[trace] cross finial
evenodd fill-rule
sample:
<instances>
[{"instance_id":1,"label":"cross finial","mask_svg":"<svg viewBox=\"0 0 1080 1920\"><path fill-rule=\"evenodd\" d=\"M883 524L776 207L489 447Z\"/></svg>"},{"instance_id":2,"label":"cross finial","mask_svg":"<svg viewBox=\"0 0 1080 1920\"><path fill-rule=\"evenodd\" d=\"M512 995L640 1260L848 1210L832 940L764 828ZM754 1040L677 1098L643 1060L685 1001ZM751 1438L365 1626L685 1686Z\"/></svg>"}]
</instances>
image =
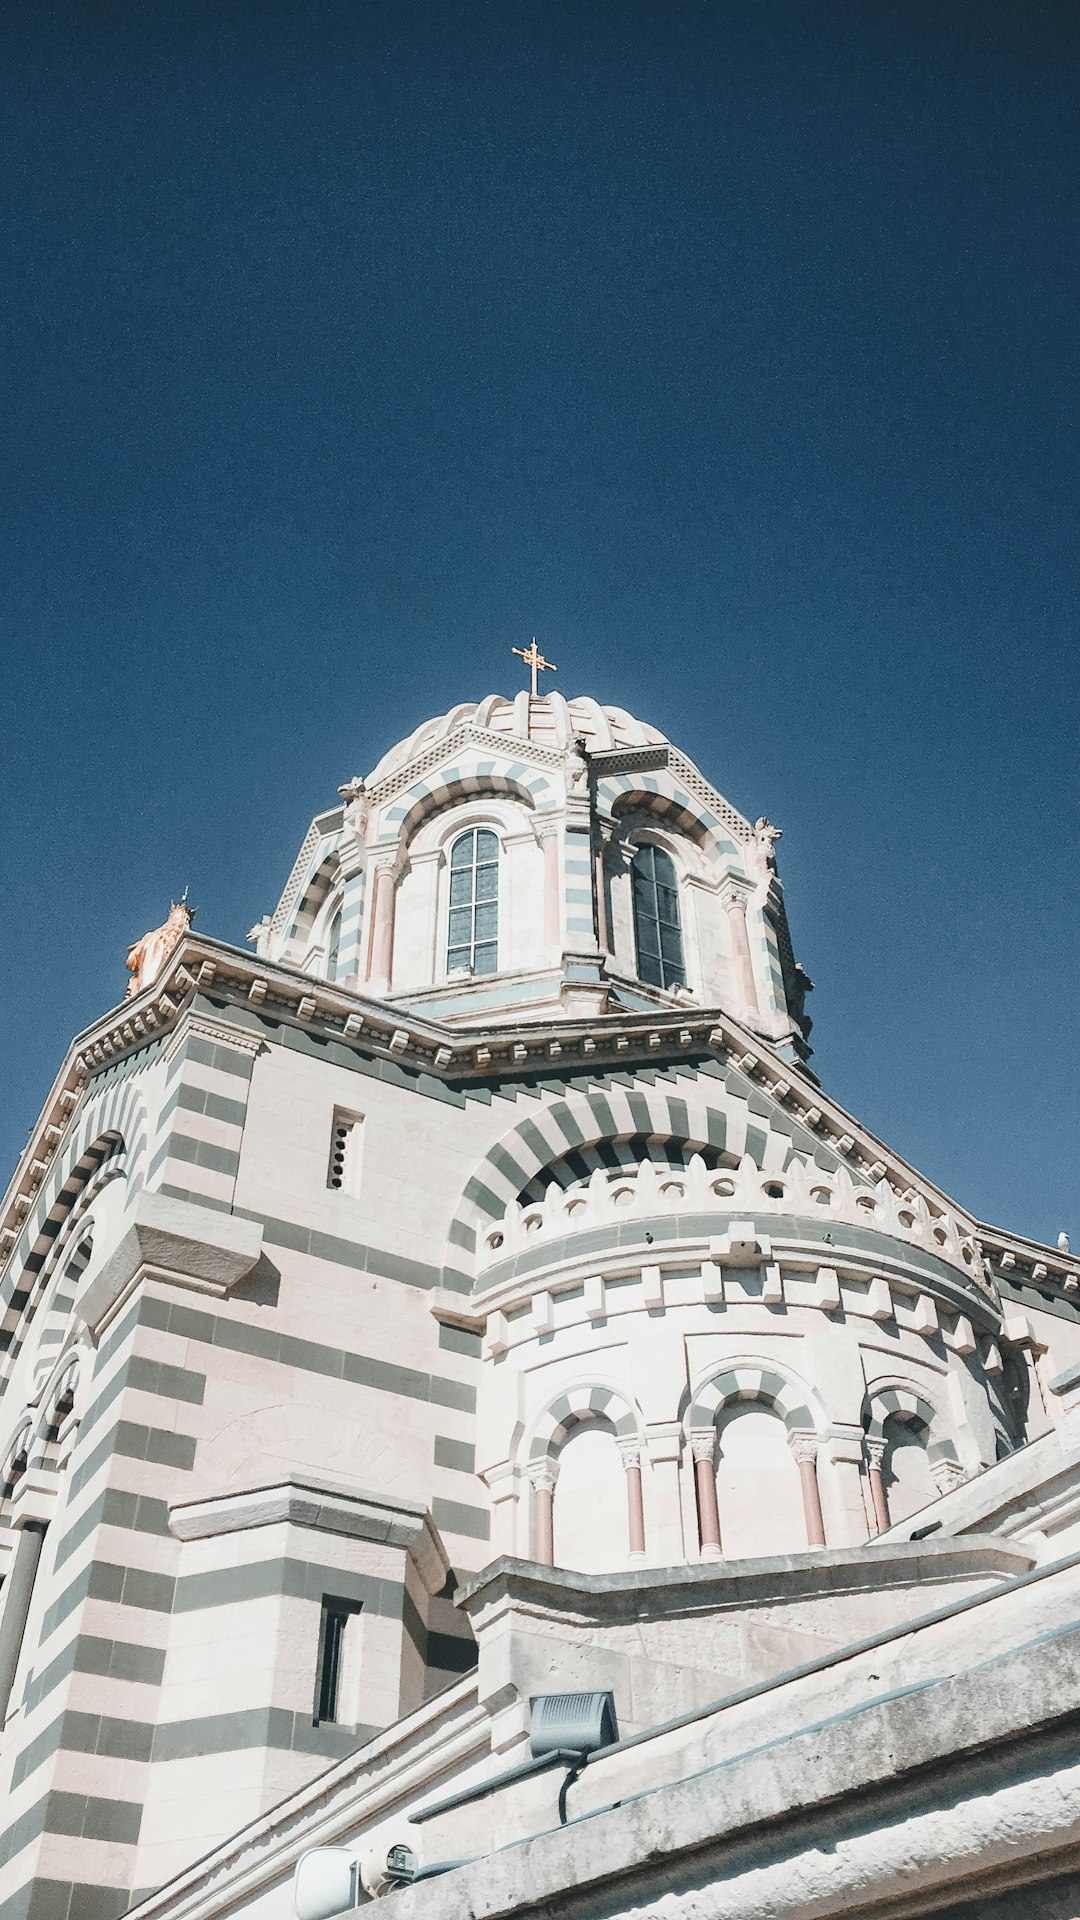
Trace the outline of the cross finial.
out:
<instances>
[{"instance_id":1,"label":"cross finial","mask_svg":"<svg viewBox=\"0 0 1080 1920\"><path fill-rule=\"evenodd\" d=\"M512 653L521 658L531 671L531 693L534 698L538 691L537 677L538 671L557 671L555 664L547 661L538 649L536 637L533 636L530 647L521 649L511 648Z\"/></svg>"}]
</instances>

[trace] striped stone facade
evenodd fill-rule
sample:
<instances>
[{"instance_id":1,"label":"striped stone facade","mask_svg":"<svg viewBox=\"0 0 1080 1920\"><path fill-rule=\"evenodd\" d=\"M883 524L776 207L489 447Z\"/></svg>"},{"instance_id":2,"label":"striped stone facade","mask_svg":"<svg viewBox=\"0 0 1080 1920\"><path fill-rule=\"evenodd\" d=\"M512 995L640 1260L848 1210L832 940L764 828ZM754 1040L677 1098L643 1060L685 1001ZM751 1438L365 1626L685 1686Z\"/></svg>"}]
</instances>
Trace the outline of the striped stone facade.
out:
<instances>
[{"instance_id":1,"label":"striped stone facade","mask_svg":"<svg viewBox=\"0 0 1080 1920\"><path fill-rule=\"evenodd\" d=\"M277 911L257 928L254 957L189 931L141 994L74 1044L2 1207L0 1407L0 1776L0 1920L113 1920L356 1748L379 1751L394 1727L452 1722L477 1656L469 1617L454 1597L501 1554L588 1574L700 1574L723 1557L865 1552L881 1530L1048 1429L1050 1375L1080 1360L1075 1260L986 1229L835 1105L803 1067L806 1031L771 845L661 737L614 710L549 698L460 708L398 749L312 824ZM493 975L445 978L448 855L456 834L481 824L500 841L499 956ZM629 884L634 849L652 834L675 862L687 955L686 988L651 988L638 971ZM483 1737L490 1753L521 1739L521 1708L504 1682ZM759 1450L760 1497L740 1479L745 1434Z\"/></svg>"}]
</instances>

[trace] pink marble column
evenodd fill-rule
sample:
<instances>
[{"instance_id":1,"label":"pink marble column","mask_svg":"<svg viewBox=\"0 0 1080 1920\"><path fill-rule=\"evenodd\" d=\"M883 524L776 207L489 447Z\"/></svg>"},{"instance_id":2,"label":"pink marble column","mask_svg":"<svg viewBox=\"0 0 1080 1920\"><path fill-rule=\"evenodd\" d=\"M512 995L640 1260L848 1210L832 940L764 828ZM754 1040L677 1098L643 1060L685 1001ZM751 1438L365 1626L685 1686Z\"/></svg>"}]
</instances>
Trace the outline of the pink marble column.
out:
<instances>
[{"instance_id":1,"label":"pink marble column","mask_svg":"<svg viewBox=\"0 0 1080 1920\"><path fill-rule=\"evenodd\" d=\"M698 1503L700 1545L703 1558L713 1559L721 1557L722 1550L716 1488L715 1463L715 1431L710 1429L706 1432L692 1433L690 1437L694 1461Z\"/></svg>"},{"instance_id":2,"label":"pink marble column","mask_svg":"<svg viewBox=\"0 0 1080 1920\"><path fill-rule=\"evenodd\" d=\"M526 1472L532 1488L532 1557L535 1562L548 1566L554 1566L553 1496L557 1473L553 1463L547 1459L533 1463Z\"/></svg>"},{"instance_id":3,"label":"pink marble column","mask_svg":"<svg viewBox=\"0 0 1080 1920\"><path fill-rule=\"evenodd\" d=\"M745 889L728 881L722 890L721 901L728 918L737 988L743 1005L750 1011L758 1011L758 999L746 921L747 895Z\"/></svg>"},{"instance_id":4,"label":"pink marble column","mask_svg":"<svg viewBox=\"0 0 1080 1920\"><path fill-rule=\"evenodd\" d=\"M815 1435L796 1432L789 1435L789 1444L799 1469L808 1546L822 1549L826 1543L817 1472L818 1441Z\"/></svg>"},{"instance_id":5,"label":"pink marble column","mask_svg":"<svg viewBox=\"0 0 1080 1920\"><path fill-rule=\"evenodd\" d=\"M885 1441L871 1441L866 1442L869 1482L873 1508L875 1534L880 1534L890 1527L890 1519L882 1472L885 1450Z\"/></svg>"},{"instance_id":6,"label":"pink marble column","mask_svg":"<svg viewBox=\"0 0 1080 1920\"><path fill-rule=\"evenodd\" d=\"M631 1557L643 1557L645 1552L645 1539L642 1478L640 1460L640 1443L636 1439L619 1442L619 1451L626 1478L628 1529L628 1549Z\"/></svg>"},{"instance_id":7,"label":"pink marble column","mask_svg":"<svg viewBox=\"0 0 1080 1920\"><path fill-rule=\"evenodd\" d=\"M395 906L395 884L392 868L387 864L376 868L366 977L388 987L391 983Z\"/></svg>"}]
</instances>

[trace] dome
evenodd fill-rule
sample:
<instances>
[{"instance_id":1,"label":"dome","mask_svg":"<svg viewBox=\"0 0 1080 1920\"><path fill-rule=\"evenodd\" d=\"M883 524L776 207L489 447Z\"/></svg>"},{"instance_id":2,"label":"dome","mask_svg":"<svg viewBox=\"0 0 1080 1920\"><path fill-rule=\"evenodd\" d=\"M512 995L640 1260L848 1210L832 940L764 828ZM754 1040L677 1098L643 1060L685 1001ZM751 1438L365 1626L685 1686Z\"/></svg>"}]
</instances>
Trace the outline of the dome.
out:
<instances>
[{"instance_id":1,"label":"dome","mask_svg":"<svg viewBox=\"0 0 1080 1920\"><path fill-rule=\"evenodd\" d=\"M568 746L575 737L581 737L592 752L666 744L666 735L620 708L601 705L590 697L578 696L568 700L556 692L532 696L525 689L512 699L492 693L477 702L463 702L440 716L426 721L384 755L367 778L372 787L457 729L465 725L558 748Z\"/></svg>"}]
</instances>

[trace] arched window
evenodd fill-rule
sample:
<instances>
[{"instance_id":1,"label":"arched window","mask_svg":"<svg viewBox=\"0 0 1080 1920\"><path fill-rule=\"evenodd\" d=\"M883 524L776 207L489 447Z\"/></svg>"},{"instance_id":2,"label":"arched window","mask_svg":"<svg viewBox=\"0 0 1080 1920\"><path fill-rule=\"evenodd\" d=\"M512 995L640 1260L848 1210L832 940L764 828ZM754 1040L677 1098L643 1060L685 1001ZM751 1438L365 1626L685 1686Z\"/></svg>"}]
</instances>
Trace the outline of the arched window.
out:
<instances>
[{"instance_id":1,"label":"arched window","mask_svg":"<svg viewBox=\"0 0 1080 1920\"><path fill-rule=\"evenodd\" d=\"M496 973L498 957L498 868L499 844L496 834L487 829L472 828L453 843L450 859L450 903L447 954L447 971L466 970L478 975Z\"/></svg>"},{"instance_id":2,"label":"arched window","mask_svg":"<svg viewBox=\"0 0 1080 1920\"><path fill-rule=\"evenodd\" d=\"M759 1403L739 1404L724 1408L719 1420L719 1456L716 1475L721 1540L725 1559L736 1559L806 1550L807 1532L798 1469L790 1447L784 1421L770 1408Z\"/></svg>"},{"instance_id":3,"label":"arched window","mask_svg":"<svg viewBox=\"0 0 1080 1920\"><path fill-rule=\"evenodd\" d=\"M339 954L342 919L342 910L339 906L332 918L329 929L327 959L327 977L332 982L336 981Z\"/></svg>"},{"instance_id":4,"label":"arched window","mask_svg":"<svg viewBox=\"0 0 1080 1920\"><path fill-rule=\"evenodd\" d=\"M650 842L637 848L632 861L633 902L639 976L644 980L665 989L686 983L676 871L673 861L665 851Z\"/></svg>"}]
</instances>

